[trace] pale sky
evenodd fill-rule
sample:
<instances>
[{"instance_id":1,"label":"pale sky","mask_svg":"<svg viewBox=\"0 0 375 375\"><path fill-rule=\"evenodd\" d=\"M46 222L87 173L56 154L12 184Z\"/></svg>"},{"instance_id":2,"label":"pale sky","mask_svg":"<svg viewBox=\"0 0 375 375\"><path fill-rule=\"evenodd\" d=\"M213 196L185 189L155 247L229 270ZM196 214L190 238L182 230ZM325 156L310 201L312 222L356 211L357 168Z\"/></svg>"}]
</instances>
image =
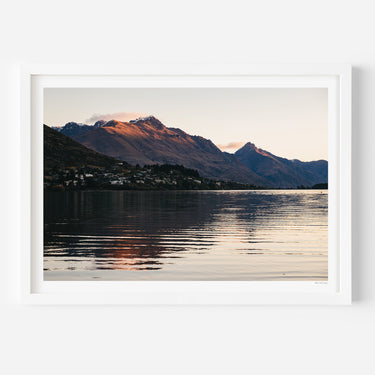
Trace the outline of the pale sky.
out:
<instances>
[{"instance_id":1,"label":"pale sky","mask_svg":"<svg viewBox=\"0 0 375 375\"><path fill-rule=\"evenodd\" d=\"M140 116L153 115L168 127L177 127L192 135L198 135L211 140L223 151L234 152L247 142L252 142L257 146L278 156L306 161L322 159L328 160L328 90L323 88L117 88L45 88L44 93L44 123L49 126L62 126L71 121L93 125L98 119L128 121Z\"/></svg>"}]
</instances>

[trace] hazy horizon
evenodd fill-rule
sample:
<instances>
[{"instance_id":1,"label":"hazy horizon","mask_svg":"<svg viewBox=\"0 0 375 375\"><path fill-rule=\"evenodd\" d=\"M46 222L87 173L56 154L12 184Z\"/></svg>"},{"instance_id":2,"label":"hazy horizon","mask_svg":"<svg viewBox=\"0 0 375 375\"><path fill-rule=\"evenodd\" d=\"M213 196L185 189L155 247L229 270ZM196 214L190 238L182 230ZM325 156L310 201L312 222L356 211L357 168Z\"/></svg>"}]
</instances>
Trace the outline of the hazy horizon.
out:
<instances>
[{"instance_id":1,"label":"hazy horizon","mask_svg":"<svg viewBox=\"0 0 375 375\"><path fill-rule=\"evenodd\" d=\"M179 128L192 135L199 135L212 141L223 151L234 152L248 142L254 143L257 147L268 151L278 156L306 161L322 159L328 160L328 90L324 88L44 88L44 123L49 126L62 126L71 121L92 125L99 120L111 120L128 121L141 117L151 115L159 119L165 126Z\"/></svg>"}]
</instances>

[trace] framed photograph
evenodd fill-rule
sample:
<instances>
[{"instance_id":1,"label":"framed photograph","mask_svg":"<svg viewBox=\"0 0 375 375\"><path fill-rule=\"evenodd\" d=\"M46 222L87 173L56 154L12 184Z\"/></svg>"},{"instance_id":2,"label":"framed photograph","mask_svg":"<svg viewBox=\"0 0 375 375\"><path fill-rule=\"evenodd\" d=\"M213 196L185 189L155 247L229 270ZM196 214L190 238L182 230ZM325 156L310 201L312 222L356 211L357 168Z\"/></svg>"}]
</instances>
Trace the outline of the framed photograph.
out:
<instances>
[{"instance_id":1,"label":"framed photograph","mask_svg":"<svg viewBox=\"0 0 375 375\"><path fill-rule=\"evenodd\" d=\"M351 68L348 64L212 65L191 65L101 65L29 66L22 68L22 226L23 240L21 257L22 302L32 304L201 304L206 305L289 304L351 304Z\"/></svg>"}]
</instances>

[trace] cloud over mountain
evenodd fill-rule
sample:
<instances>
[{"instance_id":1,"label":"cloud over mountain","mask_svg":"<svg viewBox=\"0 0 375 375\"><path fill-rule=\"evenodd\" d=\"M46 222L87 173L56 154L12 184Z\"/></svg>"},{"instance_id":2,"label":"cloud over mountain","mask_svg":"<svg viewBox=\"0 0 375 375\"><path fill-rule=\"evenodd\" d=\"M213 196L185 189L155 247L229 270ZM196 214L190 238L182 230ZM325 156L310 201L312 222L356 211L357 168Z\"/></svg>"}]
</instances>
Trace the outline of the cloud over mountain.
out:
<instances>
[{"instance_id":1,"label":"cloud over mountain","mask_svg":"<svg viewBox=\"0 0 375 375\"><path fill-rule=\"evenodd\" d=\"M228 151L237 150L245 144L245 142L231 142L227 144L220 144L216 146L222 151Z\"/></svg>"},{"instance_id":2,"label":"cloud over mountain","mask_svg":"<svg viewBox=\"0 0 375 375\"><path fill-rule=\"evenodd\" d=\"M86 123L91 124L93 124L100 120L108 121L113 120L115 120L127 122L131 120L133 120L137 118L147 116L147 115L143 113L133 112L116 112L118 113L100 114L96 113L86 120Z\"/></svg>"}]
</instances>

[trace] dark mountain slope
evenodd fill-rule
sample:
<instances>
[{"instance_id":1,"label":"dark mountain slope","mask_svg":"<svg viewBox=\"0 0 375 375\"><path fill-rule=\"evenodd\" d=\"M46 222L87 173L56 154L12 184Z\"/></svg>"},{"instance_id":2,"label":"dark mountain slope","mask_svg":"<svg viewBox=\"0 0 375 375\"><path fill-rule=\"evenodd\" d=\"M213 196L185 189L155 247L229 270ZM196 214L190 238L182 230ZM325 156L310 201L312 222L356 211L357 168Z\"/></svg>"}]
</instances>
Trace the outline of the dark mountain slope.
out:
<instances>
[{"instance_id":1,"label":"dark mountain slope","mask_svg":"<svg viewBox=\"0 0 375 375\"><path fill-rule=\"evenodd\" d=\"M96 167L108 167L118 162L118 160L99 153L87 148L81 144L73 140L69 137L45 125L44 126L44 169L46 170L54 168L59 168L61 169L71 167L91 166Z\"/></svg>"}]
</instances>

